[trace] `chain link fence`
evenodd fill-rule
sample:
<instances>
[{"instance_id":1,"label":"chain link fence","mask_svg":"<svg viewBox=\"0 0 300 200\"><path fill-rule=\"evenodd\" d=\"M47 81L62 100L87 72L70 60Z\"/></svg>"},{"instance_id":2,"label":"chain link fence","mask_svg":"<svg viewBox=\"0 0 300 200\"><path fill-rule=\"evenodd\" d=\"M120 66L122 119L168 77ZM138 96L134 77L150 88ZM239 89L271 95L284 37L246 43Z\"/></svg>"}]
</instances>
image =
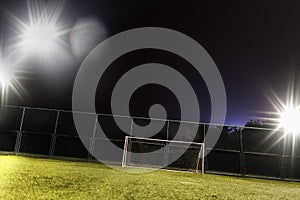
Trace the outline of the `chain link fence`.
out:
<instances>
[{"instance_id":1,"label":"chain link fence","mask_svg":"<svg viewBox=\"0 0 300 200\"><path fill-rule=\"evenodd\" d=\"M80 139L74 125L72 111L23 107L5 106L1 108L0 123L0 150L2 154L27 155L40 156L54 158L66 158L83 159L89 161L95 160L90 152L101 153L103 160L107 160L121 166L122 159L122 155L109 156L105 157L106 146L110 140L118 147L122 149L124 145L125 136L130 135L140 137L149 137L147 131L136 131L135 124L142 125L147 125L151 119L144 118L121 116L115 116L104 114L94 114L79 112L74 113L83 118L93 118L96 123L100 123L102 130L98 130L93 126L87 126L86 135ZM184 135L177 140L186 141L205 142L205 135L210 128L213 132L221 129L222 132L217 143L214 147L205 146L206 150L211 150L205 159L205 171L212 173L231 174L240 176L263 177L287 180L300 180L300 144L300 136L296 135L286 135L282 132L269 129L244 127L237 127L216 125L204 123L188 122L183 122L172 120L161 120L155 119L155 123L164 128L150 138L172 140L177 133L179 125L184 125ZM119 118L126 130L119 129L113 118ZM188 138L191 134L196 132L196 138ZM89 150L86 149L83 143L88 144ZM104 132L106 137L102 137Z\"/></svg>"}]
</instances>

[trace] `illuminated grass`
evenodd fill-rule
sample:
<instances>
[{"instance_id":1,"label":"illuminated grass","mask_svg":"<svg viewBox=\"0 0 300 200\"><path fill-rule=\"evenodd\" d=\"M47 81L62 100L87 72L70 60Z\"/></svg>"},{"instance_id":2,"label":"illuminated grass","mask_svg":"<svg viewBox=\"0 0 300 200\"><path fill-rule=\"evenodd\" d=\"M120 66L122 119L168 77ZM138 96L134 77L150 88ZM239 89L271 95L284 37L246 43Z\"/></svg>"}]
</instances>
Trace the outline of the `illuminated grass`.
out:
<instances>
[{"instance_id":1,"label":"illuminated grass","mask_svg":"<svg viewBox=\"0 0 300 200\"><path fill-rule=\"evenodd\" d=\"M143 174L131 174L114 170L97 163L74 162L32 158L9 156L0 156L0 199L79 199L83 200L88 199L299 199L300 193L300 183L277 181L264 180L248 178L241 178L207 174L203 175L165 171L159 171Z\"/></svg>"}]
</instances>

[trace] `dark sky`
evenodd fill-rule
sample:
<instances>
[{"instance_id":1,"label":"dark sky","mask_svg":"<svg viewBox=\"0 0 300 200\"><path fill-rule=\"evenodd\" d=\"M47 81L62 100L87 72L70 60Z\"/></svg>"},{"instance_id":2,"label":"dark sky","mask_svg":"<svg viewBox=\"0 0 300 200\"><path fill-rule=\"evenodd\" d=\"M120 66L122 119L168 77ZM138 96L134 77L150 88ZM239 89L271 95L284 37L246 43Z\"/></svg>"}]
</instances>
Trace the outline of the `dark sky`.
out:
<instances>
[{"instance_id":1,"label":"dark sky","mask_svg":"<svg viewBox=\"0 0 300 200\"><path fill-rule=\"evenodd\" d=\"M300 54L300 2L296 1L203 1L199 0L193 1L163 1L159 0L145 1L78 0L67 0L60 19L71 28L78 18L92 16L98 18L104 25L109 36L133 28L150 26L170 28L181 32L193 38L203 46L215 62L223 78L226 89L228 105L226 124L242 125L250 119L255 119L258 111L272 111L273 109L266 97L267 88L272 88L281 98L285 98L286 88L292 74L299 74ZM9 104L71 109L71 102L72 86L80 61L71 68L62 74L57 75L53 84L53 78L46 78L37 72L31 76L30 80L23 81L24 86L31 97L23 100L11 97ZM200 98L202 113L201 121L208 121L210 104L205 85L201 79L194 77L194 73L187 63L166 52L158 51L142 50L122 57L115 62L109 76L115 78L109 79L113 81L125 71L118 70L118 66L125 65L134 65L153 60L174 66L185 65L187 69L183 72L196 86L197 94ZM169 117L176 118L178 114L174 111L177 106L176 100L169 102L165 100L172 98L172 94L164 88L154 85L146 89L149 96L143 92L135 94L132 100L140 103L132 103L130 106L134 115L142 115L150 104L160 102L171 105ZM26 1L15 1L0 1L2 9L6 10L17 16L27 12ZM99 112L109 112L107 98L102 95L109 95L112 83L97 94L96 98ZM154 97L148 93L157 94L161 95ZM54 84L55 90L48 88ZM145 97L151 97L141 101Z\"/></svg>"}]
</instances>

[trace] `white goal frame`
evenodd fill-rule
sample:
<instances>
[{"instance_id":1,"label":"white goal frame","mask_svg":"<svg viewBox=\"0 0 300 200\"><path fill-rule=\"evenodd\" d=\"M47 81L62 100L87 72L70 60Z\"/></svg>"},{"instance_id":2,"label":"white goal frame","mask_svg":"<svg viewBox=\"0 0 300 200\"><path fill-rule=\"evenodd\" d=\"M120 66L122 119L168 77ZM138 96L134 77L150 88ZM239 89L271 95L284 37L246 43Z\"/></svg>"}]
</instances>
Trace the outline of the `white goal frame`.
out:
<instances>
[{"instance_id":1,"label":"white goal frame","mask_svg":"<svg viewBox=\"0 0 300 200\"><path fill-rule=\"evenodd\" d=\"M200 174L204 174L204 161L205 153L204 155L205 148L205 144L203 143L192 142L173 140L169 140L157 139L141 137L130 136L126 136L124 145L122 163L122 167L136 167L134 166L127 165L128 146L129 140L130 139L134 139L146 141L168 142L172 143L185 144L195 145L199 145L200 149L199 150L198 157L197 157L195 173L199 174L199 167L201 167ZM146 168L148 167L144 167L142 168Z\"/></svg>"}]
</instances>

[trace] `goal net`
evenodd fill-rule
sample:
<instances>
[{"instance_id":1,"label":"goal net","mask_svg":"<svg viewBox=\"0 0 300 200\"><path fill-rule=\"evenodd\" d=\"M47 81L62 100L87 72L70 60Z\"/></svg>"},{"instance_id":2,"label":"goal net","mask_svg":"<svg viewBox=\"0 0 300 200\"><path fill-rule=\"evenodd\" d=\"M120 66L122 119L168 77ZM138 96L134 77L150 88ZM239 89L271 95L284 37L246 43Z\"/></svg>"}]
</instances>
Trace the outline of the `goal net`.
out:
<instances>
[{"instance_id":1,"label":"goal net","mask_svg":"<svg viewBox=\"0 0 300 200\"><path fill-rule=\"evenodd\" d=\"M138 137L126 136L125 141L123 154L122 167L132 167L155 168L161 168L175 170L188 171L204 174L204 143L188 142L183 141L165 140Z\"/></svg>"}]
</instances>

